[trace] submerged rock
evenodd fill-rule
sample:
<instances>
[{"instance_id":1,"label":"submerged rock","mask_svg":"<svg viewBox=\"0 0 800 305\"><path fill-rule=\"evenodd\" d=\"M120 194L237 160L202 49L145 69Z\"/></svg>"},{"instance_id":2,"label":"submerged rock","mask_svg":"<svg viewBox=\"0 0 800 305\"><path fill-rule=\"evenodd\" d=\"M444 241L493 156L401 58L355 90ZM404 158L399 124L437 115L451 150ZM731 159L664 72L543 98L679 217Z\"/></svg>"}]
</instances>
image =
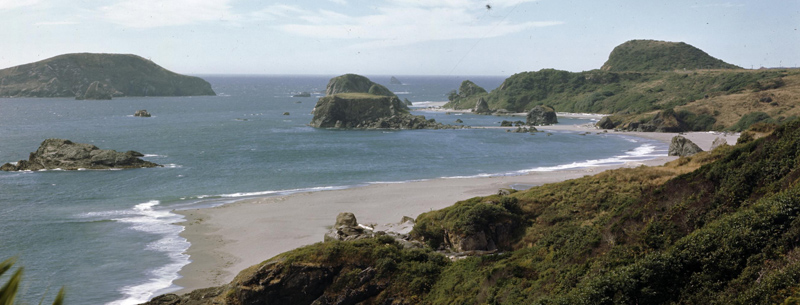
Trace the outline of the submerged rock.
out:
<instances>
[{"instance_id":1,"label":"submerged rock","mask_svg":"<svg viewBox=\"0 0 800 305\"><path fill-rule=\"evenodd\" d=\"M669 147L668 156L679 156L683 157L686 156L690 156L703 151L701 148L691 141L682 136L676 136L672 138L671 143Z\"/></svg>"},{"instance_id":2,"label":"submerged rock","mask_svg":"<svg viewBox=\"0 0 800 305\"><path fill-rule=\"evenodd\" d=\"M550 125L558 123L557 118L555 111L552 107L540 105L532 108L527 115L527 119L526 121L527 125L537 126L540 125Z\"/></svg>"},{"instance_id":3,"label":"submerged rock","mask_svg":"<svg viewBox=\"0 0 800 305\"><path fill-rule=\"evenodd\" d=\"M6 163L0 169L6 171L12 171L54 169L70 170L87 169L135 168L150 167L156 167L161 165L139 159L143 154L134 151L120 152L112 150L102 150L91 144L74 143L68 140L60 139L46 139L40 146L37 151L31 153L28 160L20 160L16 164Z\"/></svg>"},{"instance_id":4,"label":"submerged rock","mask_svg":"<svg viewBox=\"0 0 800 305\"><path fill-rule=\"evenodd\" d=\"M137 117L151 117L151 114L145 110L139 110L135 112L134 116Z\"/></svg>"}]
</instances>

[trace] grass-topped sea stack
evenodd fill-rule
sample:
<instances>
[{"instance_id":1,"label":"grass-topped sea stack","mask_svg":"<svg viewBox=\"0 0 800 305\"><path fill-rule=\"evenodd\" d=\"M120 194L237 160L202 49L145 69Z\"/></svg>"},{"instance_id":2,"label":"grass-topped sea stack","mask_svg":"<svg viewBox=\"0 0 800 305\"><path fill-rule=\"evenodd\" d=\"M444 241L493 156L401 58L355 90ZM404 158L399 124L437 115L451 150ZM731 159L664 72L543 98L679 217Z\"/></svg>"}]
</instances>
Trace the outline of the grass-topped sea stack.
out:
<instances>
[{"instance_id":1,"label":"grass-topped sea stack","mask_svg":"<svg viewBox=\"0 0 800 305\"><path fill-rule=\"evenodd\" d=\"M371 129L429 129L452 128L456 127L437 123L433 120L428 120L423 116L410 115L407 105L387 88L371 81L367 78L356 74L347 74L331 79L327 85L326 96L320 98L312 112L314 116L309 126L320 128L348 128Z\"/></svg>"},{"instance_id":2,"label":"grass-topped sea stack","mask_svg":"<svg viewBox=\"0 0 800 305\"><path fill-rule=\"evenodd\" d=\"M209 83L200 78L178 74L165 69L149 60L136 55L120 54L78 53L61 55L40 61L0 70L0 97L74 97L78 99L109 99L122 96L195 96L216 95Z\"/></svg>"}]
</instances>

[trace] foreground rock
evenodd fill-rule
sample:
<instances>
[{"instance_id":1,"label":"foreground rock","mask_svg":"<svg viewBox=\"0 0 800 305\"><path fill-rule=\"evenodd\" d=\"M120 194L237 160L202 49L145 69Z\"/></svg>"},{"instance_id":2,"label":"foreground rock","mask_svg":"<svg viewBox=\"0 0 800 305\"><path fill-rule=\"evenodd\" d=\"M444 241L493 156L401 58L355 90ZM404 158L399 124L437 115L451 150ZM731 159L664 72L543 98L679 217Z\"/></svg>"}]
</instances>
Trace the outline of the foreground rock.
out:
<instances>
[{"instance_id":1,"label":"foreground rock","mask_svg":"<svg viewBox=\"0 0 800 305\"><path fill-rule=\"evenodd\" d=\"M682 136L676 136L672 138L671 143L669 147L668 155L671 156L682 156L680 157L690 156L703 151L701 148L691 141Z\"/></svg>"},{"instance_id":2,"label":"foreground rock","mask_svg":"<svg viewBox=\"0 0 800 305\"><path fill-rule=\"evenodd\" d=\"M37 151L31 153L28 160L21 160L15 164L7 163L1 166L0 170L7 171L16 171L29 170L33 171L47 169L77 170L80 169L99 169L156 167L161 165L139 159L143 154L134 151L120 152L112 150L102 150L93 145L89 144L74 143L68 140L60 139L46 139L40 146Z\"/></svg>"},{"instance_id":3,"label":"foreground rock","mask_svg":"<svg viewBox=\"0 0 800 305\"><path fill-rule=\"evenodd\" d=\"M374 83L365 77L352 74L348 74L331 79L326 90L330 94L320 98L312 111L313 117L309 125L318 128L348 128L371 129L428 129L461 128L461 126L444 125L433 120L428 120L423 116L417 116L409 114L409 108L395 95L382 86Z\"/></svg>"},{"instance_id":4,"label":"foreground rock","mask_svg":"<svg viewBox=\"0 0 800 305\"><path fill-rule=\"evenodd\" d=\"M128 54L110 54L81 53L62 55L36 62L0 70L0 97L74 97L80 99L108 99L119 96L190 96L215 95L210 84L201 78L177 74L139 56Z\"/></svg>"},{"instance_id":5,"label":"foreground rock","mask_svg":"<svg viewBox=\"0 0 800 305\"><path fill-rule=\"evenodd\" d=\"M540 105L532 108L527 115L527 125L537 126L540 125L550 125L558 123L557 118L555 111L552 107Z\"/></svg>"}]
</instances>

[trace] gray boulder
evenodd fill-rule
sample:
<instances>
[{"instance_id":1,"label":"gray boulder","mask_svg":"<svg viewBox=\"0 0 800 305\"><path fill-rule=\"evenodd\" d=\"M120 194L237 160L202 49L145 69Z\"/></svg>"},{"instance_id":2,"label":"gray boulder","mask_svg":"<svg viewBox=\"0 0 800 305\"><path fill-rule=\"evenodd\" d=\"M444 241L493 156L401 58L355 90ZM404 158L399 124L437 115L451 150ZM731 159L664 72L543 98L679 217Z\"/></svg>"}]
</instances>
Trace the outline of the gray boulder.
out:
<instances>
[{"instance_id":1,"label":"gray boulder","mask_svg":"<svg viewBox=\"0 0 800 305\"><path fill-rule=\"evenodd\" d=\"M676 136L672 138L668 153L669 156L682 156L680 157L690 156L703 151L701 148L691 141L682 136Z\"/></svg>"},{"instance_id":2,"label":"gray boulder","mask_svg":"<svg viewBox=\"0 0 800 305\"><path fill-rule=\"evenodd\" d=\"M161 165L139 159L143 154L134 151L120 152L112 150L102 150L93 145L89 144L74 143L68 140L60 139L46 139L40 146L37 151L31 153L28 160L20 160L16 164L6 163L0 169L6 171L16 171L29 170L34 171L46 169L61 169L66 170L89 169L132 168L156 167Z\"/></svg>"},{"instance_id":3,"label":"gray boulder","mask_svg":"<svg viewBox=\"0 0 800 305\"><path fill-rule=\"evenodd\" d=\"M558 123L557 118L555 111L552 107L541 105L532 108L528 113L526 123L533 126L544 125L550 125Z\"/></svg>"},{"instance_id":4,"label":"gray boulder","mask_svg":"<svg viewBox=\"0 0 800 305\"><path fill-rule=\"evenodd\" d=\"M727 140L724 138L717 137L712 143L711 150L713 150L718 147L728 145Z\"/></svg>"},{"instance_id":5,"label":"gray boulder","mask_svg":"<svg viewBox=\"0 0 800 305\"><path fill-rule=\"evenodd\" d=\"M480 98L479 98L474 109L473 110L474 113L481 114L490 114L493 112L489 109L487 101L482 97Z\"/></svg>"},{"instance_id":6,"label":"gray boulder","mask_svg":"<svg viewBox=\"0 0 800 305\"><path fill-rule=\"evenodd\" d=\"M597 122L596 126L602 129L613 129L616 127L615 123L611 120L609 116L606 116L601 119L601 120Z\"/></svg>"}]
</instances>

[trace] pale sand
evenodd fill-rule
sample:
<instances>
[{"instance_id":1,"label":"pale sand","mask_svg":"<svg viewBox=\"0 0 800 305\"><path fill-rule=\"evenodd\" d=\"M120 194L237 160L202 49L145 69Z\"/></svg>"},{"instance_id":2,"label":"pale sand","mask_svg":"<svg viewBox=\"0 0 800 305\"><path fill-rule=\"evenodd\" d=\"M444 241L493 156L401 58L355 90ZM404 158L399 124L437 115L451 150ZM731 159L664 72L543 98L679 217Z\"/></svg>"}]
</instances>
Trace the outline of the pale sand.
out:
<instances>
[{"instance_id":1,"label":"pale sand","mask_svg":"<svg viewBox=\"0 0 800 305\"><path fill-rule=\"evenodd\" d=\"M177 211L186 216L185 231L180 234L192 244L188 252L192 262L180 271L182 277L174 283L184 288L176 293L186 293L195 289L221 285L229 283L239 271L286 251L302 246L322 241L324 233L332 226L339 212L353 212L360 223L373 223L382 224L399 222L403 216L415 217L422 213L451 206L457 201L479 196L489 195L515 184L528 185L539 185L567 180L594 174L611 168L660 165L676 158L664 156L653 160L619 165L547 172L534 172L526 175L460 179L437 179L425 181L393 184L378 184L341 190L302 193L286 196L249 199L214 208ZM684 135L705 150L709 149L712 141L719 135L703 132ZM640 133L626 132L622 134L659 140L668 143L675 134L661 133ZM585 126L549 126L538 128L544 130L566 130L596 133L603 131ZM728 135L728 142L734 144L737 135Z\"/></svg>"}]
</instances>

